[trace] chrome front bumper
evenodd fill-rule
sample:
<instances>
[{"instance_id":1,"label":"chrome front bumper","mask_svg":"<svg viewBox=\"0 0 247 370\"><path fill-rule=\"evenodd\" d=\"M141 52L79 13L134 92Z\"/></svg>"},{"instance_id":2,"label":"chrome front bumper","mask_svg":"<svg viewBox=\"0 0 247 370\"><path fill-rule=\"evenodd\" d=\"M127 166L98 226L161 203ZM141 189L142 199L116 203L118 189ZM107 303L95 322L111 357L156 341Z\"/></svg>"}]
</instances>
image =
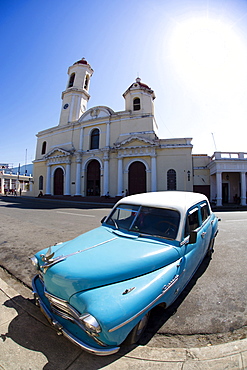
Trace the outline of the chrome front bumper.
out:
<instances>
[{"instance_id":1,"label":"chrome front bumper","mask_svg":"<svg viewBox=\"0 0 247 370\"><path fill-rule=\"evenodd\" d=\"M32 283L33 293L34 295L36 304L38 305L41 311L52 326L54 327L58 334L62 334L73 343L77 345L85 351L95 355L104 356L110 355L115 353L119 351L120 347L116 347L104 348L100 349L89 345L83 342L63 327L56 319L53 314L44 303L42 300L41 296L39 295L38 290L36 284L37 279L39 279L39 278L38 274L33 278Z\"/></svg>"}]
</instances>

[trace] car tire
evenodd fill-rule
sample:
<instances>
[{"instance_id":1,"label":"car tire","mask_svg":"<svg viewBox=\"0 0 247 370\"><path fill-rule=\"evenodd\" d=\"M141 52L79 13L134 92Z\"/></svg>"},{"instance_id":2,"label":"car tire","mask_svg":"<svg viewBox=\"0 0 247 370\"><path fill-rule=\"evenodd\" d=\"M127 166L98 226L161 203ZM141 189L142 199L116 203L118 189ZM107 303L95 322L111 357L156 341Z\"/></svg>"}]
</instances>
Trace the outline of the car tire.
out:
<instances>
[{"instance_id":1,"label":"car tire","mask_svg":"<svg viewBox=\"0 0 247 370\"><path fill-rule=\"evenodd\" d=\"M132 345L138 342L141 338L147 326L150 314L150 310L149 312L144 315L144 316L132 330L127 337L124 343L126 345Z\"/></svg>"}]
</instances>

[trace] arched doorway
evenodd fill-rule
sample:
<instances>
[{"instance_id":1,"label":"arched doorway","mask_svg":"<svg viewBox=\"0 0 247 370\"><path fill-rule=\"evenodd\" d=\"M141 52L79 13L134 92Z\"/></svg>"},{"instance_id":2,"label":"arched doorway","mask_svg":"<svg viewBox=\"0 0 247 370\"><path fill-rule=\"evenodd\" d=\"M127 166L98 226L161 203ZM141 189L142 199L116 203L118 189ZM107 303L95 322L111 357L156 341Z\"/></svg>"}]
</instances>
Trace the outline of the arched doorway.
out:
<instances>
[{"instance_id":1,"label":"arched doorway","mask_svg":"<svg viewBox=\"0 0 247 370\"><path fill-rule=\"evenodd\" d=\"M100 165L98 161L97 160L93 160L88 164L87 171L87 196L100 196Z\"/></svg>"},{"instance_id":2,"label":"arched doorway","mask_svg":"<svg viewBox=\"0 0 247 370\"><path fill-rule=\"evenodd\" d=\"M131 164L129 168L128 185L128 191L130 195L135 194L146 192L146 170L145 166L142 162L136 161Z\"/></svg>"},{"instance_id":3,"label":"arched doorway","mask_svg":"<svg viewBox=\"0 0 247 370\"><path fill-rule=\"evenodd\" d=\"M61 168L57 168L55 171L54 176L54 195L63 195L64 183L64 174L62 169Z\"/></svg>"}]
</instances>

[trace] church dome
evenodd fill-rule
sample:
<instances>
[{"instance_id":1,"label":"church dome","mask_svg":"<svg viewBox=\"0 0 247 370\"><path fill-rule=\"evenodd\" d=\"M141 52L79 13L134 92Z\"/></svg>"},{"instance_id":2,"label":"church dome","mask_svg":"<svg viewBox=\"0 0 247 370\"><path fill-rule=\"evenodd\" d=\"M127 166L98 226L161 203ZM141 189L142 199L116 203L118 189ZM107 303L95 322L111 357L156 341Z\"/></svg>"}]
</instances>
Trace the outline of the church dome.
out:
<instances>
[{"instance_id":1,"label":"church dome","mask_svg":"<svg viewBox=\"0 0 247 370\"><path fill-rule=\"evenodd\" d=\"M82 59L74 63L73 65L80 64L89 65L87 61L86 62L85 58L82 58Z\"/></svg>"},{"instance_id":2,"label":"church dome","mask_svg":"<svg viewBox=\"0 0 247 370\"><path fill-rule=\"evenodd\" d=\"M152 95L153 99L155 99L155 95L153 90L147 85L141 82L141 79L138 77L137 77L135 82L130 85L128 89L127 89L123 95L125 98L125 96L129 91L136 90L143 90L147 92L151 95Z\"/></svg>"}]
</instances>

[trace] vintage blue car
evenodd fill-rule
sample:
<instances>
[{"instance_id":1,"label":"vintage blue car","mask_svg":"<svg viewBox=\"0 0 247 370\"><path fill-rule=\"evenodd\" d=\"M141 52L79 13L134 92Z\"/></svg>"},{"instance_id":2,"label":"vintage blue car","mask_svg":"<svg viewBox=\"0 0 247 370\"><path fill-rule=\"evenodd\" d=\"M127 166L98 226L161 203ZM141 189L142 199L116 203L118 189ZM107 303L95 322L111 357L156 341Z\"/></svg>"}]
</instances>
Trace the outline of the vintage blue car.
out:
<instances>
[{"instance_id":1,"label":"vintage blue car","mask_svg":"<svg viewBox=\"0 0 247 370\"><path fill-rule=\"evenodd\" d=\"M39 272L33 279L33 290L36 302L51 324L62 334L88 352L98 355L109 355L117 352L122 342L133 343L138 341L146 326L151 308L161 304L167 308L175 300L187 284L206 255L212 253L215 238L218 231L218 219L212 212L207 198L201 194L189 192L169 191L140 194L126 197L118 201L108 216L103 219L101 226L70 241L55 245L37 253L31 260Z\"/></svg>"}]
</instances>

